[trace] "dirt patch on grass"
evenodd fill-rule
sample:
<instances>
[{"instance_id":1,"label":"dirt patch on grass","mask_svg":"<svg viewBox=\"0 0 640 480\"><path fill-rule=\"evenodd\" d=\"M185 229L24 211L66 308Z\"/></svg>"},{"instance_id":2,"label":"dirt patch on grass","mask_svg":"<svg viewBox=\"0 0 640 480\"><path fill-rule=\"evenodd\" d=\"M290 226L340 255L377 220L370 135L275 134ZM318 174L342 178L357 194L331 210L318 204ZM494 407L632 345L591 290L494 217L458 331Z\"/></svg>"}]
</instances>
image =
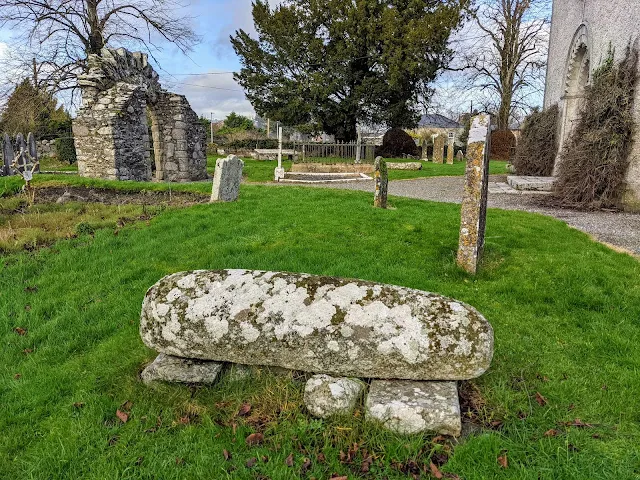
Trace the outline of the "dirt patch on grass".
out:
<instances>
[{"instance_id":1,"label":"dirt patch on grass","mask_svg":"<svg viewBox=\"0 0 640 480\"><path fill-rule=\"evenodd\" d=\"M37 188L35 200L37 204L52 203L64 203L70 201L78 202L99 203L106 205L159 205L183 207L207 202L209 200L207 196L195 193L163 191L124 191L86 187L65 186L67 187L43 187Z\"/></svg>"}]
</instances>

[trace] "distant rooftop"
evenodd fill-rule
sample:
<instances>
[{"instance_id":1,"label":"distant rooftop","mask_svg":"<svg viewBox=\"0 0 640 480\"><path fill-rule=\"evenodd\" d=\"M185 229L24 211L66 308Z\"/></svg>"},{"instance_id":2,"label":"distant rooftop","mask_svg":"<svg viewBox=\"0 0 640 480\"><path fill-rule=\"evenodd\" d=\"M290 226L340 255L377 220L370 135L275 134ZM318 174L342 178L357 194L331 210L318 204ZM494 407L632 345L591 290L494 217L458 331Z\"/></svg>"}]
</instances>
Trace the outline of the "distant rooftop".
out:
<instances>
[{"instance_id":1,"label":"distant rooftop","mask_svg":"<svg viewBox=\"0 0 640 480\"><path fill-rule=\"evenodd\" d=\"M427 114L429 115L424 115L419 119L418 127L445 128L463 128L463 125L442 115L438 114Z\"/></svg>"}]
</instances>

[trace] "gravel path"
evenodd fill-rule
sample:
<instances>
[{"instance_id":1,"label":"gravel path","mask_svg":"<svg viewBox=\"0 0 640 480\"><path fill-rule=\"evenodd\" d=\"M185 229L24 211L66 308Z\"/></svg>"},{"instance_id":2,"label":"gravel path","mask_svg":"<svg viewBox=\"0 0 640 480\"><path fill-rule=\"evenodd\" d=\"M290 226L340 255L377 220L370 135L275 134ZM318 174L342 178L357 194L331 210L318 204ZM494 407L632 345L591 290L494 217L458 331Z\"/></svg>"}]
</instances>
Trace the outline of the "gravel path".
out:
<instances>
[{"instance_id":1,"label":"gravel path","mask_svg":"<svg viewBox=\"0 0 640 480\"><path fill-rule=\"evenodd\" d=\"M598 240L640 256L640 215L629 213L589 212L541 206L540 195L528 194L506 194L490 193L489 198L489 207L511 210L521 210L549 215L565 222L569 225L591 235ZM437 177L390 181L389 186L389 195L449 203L460 203L463 189L464 176L455 177ZM325 184L316 185L304 184L308 186L365 191L374 192L374 182L361 182ZM490 176L490 182L506 182L506 176Z\"/></svg>"}]
</instances>

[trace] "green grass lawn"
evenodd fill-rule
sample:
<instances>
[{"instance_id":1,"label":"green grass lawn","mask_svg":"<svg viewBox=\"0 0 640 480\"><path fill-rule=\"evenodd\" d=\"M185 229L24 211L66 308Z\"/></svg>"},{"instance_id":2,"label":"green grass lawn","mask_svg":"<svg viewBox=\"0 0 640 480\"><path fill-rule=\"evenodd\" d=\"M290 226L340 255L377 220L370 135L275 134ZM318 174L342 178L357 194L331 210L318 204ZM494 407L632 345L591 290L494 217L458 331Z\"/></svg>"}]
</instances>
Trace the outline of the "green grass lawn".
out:
<instances>
[{"instance_id":1,"label":"green grass lawn","mask_svg":"<svg viewBox=\"0 0 640 480\"><path fill-rule=\"evenodd\" d=\"M389 171L389 180L397 180L441 176L459 176L464 175L466 163L456 161L453 165L441 164L435 164L431 162L420 161L422 164L422 170L416 171L409 171L397 170ZM274 172L277 162L273 161L259 161L249 158L243 158L245 164L243 174L246 180L250 182L266 182L273 181ZM492 160L490 164L490 174L505 174L507 162L502 161ZM207 164L208 171L212 176L215 169L215 161L221 156L209 156ZM416 162L416 160L396 159L389 159L388 162ZM283 167L288 171L291 167L291 161L283 161ZM338 159L325 159L327 163L337 163Z\"/></svg>"},{"instance_id":2,"label":"green grass lawn","mask_svg":"<svg viewBox=\"0 0 640 480\"><path fill-rule=\"evenodd\" d=\"M330 479L332 472L352 478L401 479L450 457L442 469L465 479L634 479L640 473L640 263L629 256L612 251L559 221L528 213L488 210L486 259L481 274L473 279L454 266L459 224L459 206L391 197L392 210L373 210L371 195L359 192L243 185L238 203L208 204L164 212L150 221L115 231L107 228L36 252L0 256L0 478L67 479L192 479ZM263 372L253 380L233 384L225 382L209 388L167 385L151 391L138 380L139 371L156 355L142 344L138 333L140 306L146 289L164 275L181 270L220 268L268 269L359 278L443 293L476 306L495 327L496 354L490 371L465 389L477 388L478 419L497 428L479 431L455 444L424 436L398 437L363 422L361 407L353 417L324 421L310 419L302 405L303 383ZM264 444L249 447L244 440L252 432L264 433ZM363 450L374 457L369 473L362 472ZM253 407L246 418L235 415L245 401ZM126 424L115 418L118 409L130 412ZM167 184L138 184L136 188L168 188ZM209 190L207 183L177 187ZM506 456L509 468L502 468L496 458Z\"/></svg>"}]
</instances>

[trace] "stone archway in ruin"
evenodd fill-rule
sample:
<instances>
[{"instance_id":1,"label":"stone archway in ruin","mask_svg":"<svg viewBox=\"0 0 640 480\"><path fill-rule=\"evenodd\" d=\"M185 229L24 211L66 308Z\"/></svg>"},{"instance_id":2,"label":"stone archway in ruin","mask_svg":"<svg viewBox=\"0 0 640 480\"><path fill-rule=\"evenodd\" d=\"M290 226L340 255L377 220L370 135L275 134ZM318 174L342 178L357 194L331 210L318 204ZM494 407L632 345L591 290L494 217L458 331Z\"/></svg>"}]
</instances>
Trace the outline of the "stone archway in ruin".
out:
<instances>
[{"instance_id":1,"label":"stone archway in ruin","mask_svg":"<svg viewBox=\"0 0 640 480\"><path fill-rule=\"evenodd\" d=\"M73 124L79 174L86 177L126 180L148 181L152 179L152 171L148 120L151 119L156 175L156 180L177 181L188 181L206 179L206 134L195 113L184 96L171 93L162 89L158 80L158 75L148 63L146 55L139 53L131 53L124 49L112 50L104 48L99 55L90 55L88 60L89 72L79 78L83 103Z\"/></svg>"},{"instance_id":2,"label":"stone archway in ruin","mask_svg":"<svg viewBox=\"0 0 640 480\"><path fill-rule=\"evenodd\" d=\"M587 85L589 84L591 67L590 60L590 52L587 27L583 24L575 34L569 54L566 70L565 85L564 94L562 98L562 110L560 130L560 153L564 147L570 137L580 116L581 110L583 106ZM556 163L556 171L558 166Z\"/></svg>"}]
</instances>

